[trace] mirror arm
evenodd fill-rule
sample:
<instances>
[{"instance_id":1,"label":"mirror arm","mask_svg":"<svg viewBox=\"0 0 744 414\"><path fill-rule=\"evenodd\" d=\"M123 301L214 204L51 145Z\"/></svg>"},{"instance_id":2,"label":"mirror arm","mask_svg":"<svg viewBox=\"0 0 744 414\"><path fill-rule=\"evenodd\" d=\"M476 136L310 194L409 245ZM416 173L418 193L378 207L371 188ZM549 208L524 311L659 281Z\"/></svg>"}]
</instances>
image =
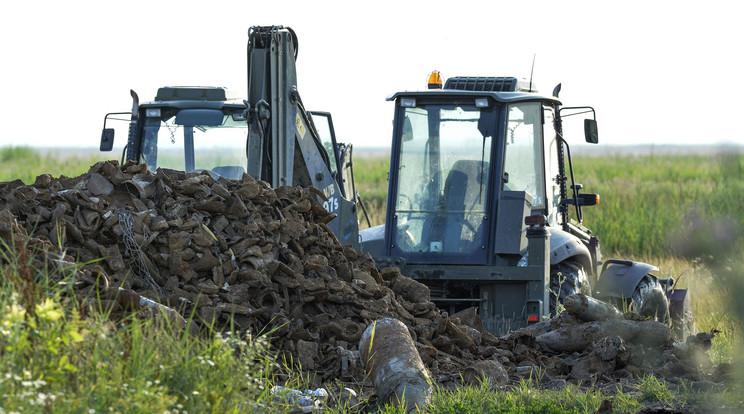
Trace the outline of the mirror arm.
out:
<instances>
[{"instance_id":1,"label":"mirror arm","mask_svg":"<svg viewBox=\"0 0 744 414\"><path fill-rule=\"evenodd\" d=\"M107 113L104 118L104 122L101 137L99 148L100 151L103 152L111 151L113 147L114 136L115 134L115 130L111 128L106 128L107 123L109 116L116 115L130 115L132 112L115 112L111 113Z\"/></svg>"},{"instance_id":2,"label":"mirror arm","mask_svg":"<svg viewBox=\"0 0 744 414\"><path fill-rule=\"evenodd\" d=\"M582 212L578 200L578 194L577 187L575 184L570 148L567 141L559 134L557 136L560 141L565 145L566 152L568 159L570 176L571 180L571 185L573 198L573 202L577 216L577 220L580 224L583 220Z\"/></svg>"}]
</instances>

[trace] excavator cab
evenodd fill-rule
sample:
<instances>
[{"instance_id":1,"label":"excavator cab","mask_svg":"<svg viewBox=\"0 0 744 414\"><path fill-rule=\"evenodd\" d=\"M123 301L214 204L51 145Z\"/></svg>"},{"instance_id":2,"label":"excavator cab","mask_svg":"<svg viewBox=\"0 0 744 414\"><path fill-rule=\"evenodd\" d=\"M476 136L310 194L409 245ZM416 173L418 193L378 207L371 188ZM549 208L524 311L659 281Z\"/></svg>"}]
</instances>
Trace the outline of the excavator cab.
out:
<instances>
[{"instance_id":1,"label":"excavator cab","mask_svg":"<svg viewBox=\"0 0 744 414\"><path fill-rule=\"evenodd\" d=\"M579 223L571 223L568 217L569 206L591 205L588 194L578 194L579 186L569 182L570 158L567 166L563 157L569 146L562 138L560 120L560 102L557 97L538 94L531 85L511 77L488 78L457 77L448 79L443 88L430 81L430 90L399 92L387 99L396 102L385 225L361 230L362 249L372 255L379 267L397 266L402 273L427 285L434 303L452 313L474 306L488 331L501 332L540 321L556 309L555 295L565 296L589 288L600 258L598 243ZM587 131L596 143L596 123L589 123ZM573 198L568 197L568 183L574 191Z\"/></svg>"},{"instance_id":2,"label":"excavator cab","mask_svg":"<svg viewBox=\"0 0 744 414\"><path fill-rule=\"evenodd\" d=\"M247 159L243 148L247 130L247 124L240 104L223 104L221 108L197 108L187 107L181 108L177 106L187 106L185 101L180 105L173 101L173 106L144 106L145 119L142 128L142 160L152 172L159 167L182 170L189 172L206 170L215 178L221 176L233 179L240 179L246 171ZM163 99L162 87L157 96Z\"/></svg>"},{"instance_id":3,"label":"excavator cab","mask_svg":"<svg viewBox=\"0 0 744 414\"><path fill-rule=\"evenodd\" d=\"M206 170L215 178L222 176L239 180L246 171L247 161L245 147L248 125L244 114L245 106L240 100L228 100L226 89L213 87L161 87L158 91L154 101L140 104L136 93L132 92L134 104L129 121L129 140L124 150L126 159L146 163L151 171L161 168L180 170L188 172ZM104 144L113 143L114 129L105 127L102 136L101 150L105 151Z\"/></svg>"},{"instance_id":4,"label":"excavator cab","mask_svg":"<svg viewBox=\"0 0 744 414\"><path fill-rule=\"evenodd\" d=\"M547 193L543 155L543 107L539 101L504 103L485 96L463 96L454 100L456 104L443 104L440 100L420 96L399 98L398 118L402 120L396 140L391 178L393 200L390 221L390 256L404 258L407 264L473 264L487 265L495 262L488 251L504 254L524 254L526 247L526 228L522 221L533 212L548 215ZM558 207L558 194L551 194L552 210ZM504 207L516 198L515 207ZM516 231L505 230L493 237L499 230L508 228Z\"/></svg>"}]
</instances>

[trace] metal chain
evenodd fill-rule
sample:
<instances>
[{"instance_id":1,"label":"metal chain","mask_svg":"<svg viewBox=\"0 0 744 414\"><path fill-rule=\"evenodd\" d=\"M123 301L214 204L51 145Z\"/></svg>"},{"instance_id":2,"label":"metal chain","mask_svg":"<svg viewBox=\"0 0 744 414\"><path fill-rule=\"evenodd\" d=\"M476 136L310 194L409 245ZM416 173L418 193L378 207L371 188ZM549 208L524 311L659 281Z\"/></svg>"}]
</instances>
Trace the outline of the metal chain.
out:
<instances>
[{"instance_id":1,"label":"metal chain","mask_svg":"<svg viewBox=\"0 0 744 414\"><path fill-rule=\"evenodd\" d=\"M162 289L151 276L144 259L144 254L134 238L132 213L128 210L121 208L117 210L119 221L122 231L122 238L126 248L125 255L133 259L134 263L134 267L133 272L137 275L141 277L162 296L164 293Z\"/></svg>"},{"instance_id":2,"label":"metal chain","mask_svg":"<svg viewBox=\"0 0 744 414\"><path fill-rule=\"evenodd\" d=\"M175 132L177 128L174 124L169 124L167 120L162 120L163 123L169 131L170 133L170 138L171 144L175 144Z\"/></svg>"}]
</instances>

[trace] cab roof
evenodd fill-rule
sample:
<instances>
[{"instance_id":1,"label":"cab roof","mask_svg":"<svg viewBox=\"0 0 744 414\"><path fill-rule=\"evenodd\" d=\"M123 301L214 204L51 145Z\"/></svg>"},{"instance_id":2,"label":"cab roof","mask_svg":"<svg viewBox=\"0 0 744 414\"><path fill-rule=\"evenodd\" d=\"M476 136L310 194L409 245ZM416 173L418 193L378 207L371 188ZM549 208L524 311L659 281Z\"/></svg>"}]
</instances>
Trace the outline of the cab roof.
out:
<instances>
[{"instance_id":1,"label":"cab roof","mask_svg":"<svg viewBox=\"0 0 744 414\"><path fill-rule=\"evenodd\" d=\"M397 92L387 97L387 101L393 101L400 97L425 97L429 98L440 97L447 97L451 98L456 96L463 97L489 97L497 102L508 103L527 101L549 101L560 105L561 103L558 98L533 92L502 92L480 91L470 91L446 89L433 89L422 91L413 91Z\"/></svg>"},{"instance_id":2,"label":"cab roof","mask_svg":"<svg viewBox=\"0 0 744 414\"><path fill-rule=\"evenodd\" d=\"M140 107L154 107L189 108L221 109L225 108L238 109L245 108L245 104L241 100L236 97L232 96L231 91L223 87L199 86L171 86L159 88L154 101L141 104Z\"/></svg>"},{"instance_id":3,"label":"cab roof","mask_svg":"<svg viewBox=\"0 0 744 414\"><path fill-rule=\"evenodd\" d=\"M532 83L525 80L519 80L515 77L474 77L462 76L448 78L442 89L439 73L434 71L432 75L436 74L434 83L429 84L430 90L420 91L397 92L386 99L392 101L401 96L412 97L425 97L446 96L450 99L455 96L476 98L487 96L498 102L511 102L543 100L561 104L557 97L539 94ZM435 88L437 83L440 88Z\"/></svg>"}]
</instances>

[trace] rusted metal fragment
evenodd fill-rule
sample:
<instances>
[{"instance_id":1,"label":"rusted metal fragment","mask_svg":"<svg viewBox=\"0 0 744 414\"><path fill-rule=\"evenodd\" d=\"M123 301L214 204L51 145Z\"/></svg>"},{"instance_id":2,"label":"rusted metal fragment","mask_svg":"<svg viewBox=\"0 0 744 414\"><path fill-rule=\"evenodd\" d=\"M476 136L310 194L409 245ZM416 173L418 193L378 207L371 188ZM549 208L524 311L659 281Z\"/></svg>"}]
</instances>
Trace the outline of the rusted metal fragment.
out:
<instances>
[{"instance_id":1,"label":"rusted metal fragment","mask_svg":"<svg viewBox=\"0 0 744 414\"><path fill-rule=\"evenodd\" d=\"M583 321L593 321L605 319L619 319L623 317L621 312L613 305L579 293L568 296L563 300L563 305L567 312Z\"/></svg>"},{"instance_id":2,"label":"rusted metal fragment","mask_svg":"<svg viewBox=\"0 0 744 414\"><path fill-rule=\"evenodd\" d=\"M537 336L535 340L538 344L552 351L559 352L570 352L583 351L591 344L605 337L612 337L616 336L622 338L626 343L643 344L650 347L663 347L672 343L670 330L667 326L655 321L606 320L574 325L568 325L552 331Z\"/></svg>"},{"instance_id":3,"label":"rusted metal fragment","mask_svg":"<svg viewBox=\"0 0 744 414\"><path fill-rule=\"evenodd\" d=\"M509 377L506 370L498 361L492 360L482 360L474 363L464 370L462 374L465 383L476 386L481 384L486 383L492 386L502 385L508 383Z\"/></svg>"}]
</instances>

